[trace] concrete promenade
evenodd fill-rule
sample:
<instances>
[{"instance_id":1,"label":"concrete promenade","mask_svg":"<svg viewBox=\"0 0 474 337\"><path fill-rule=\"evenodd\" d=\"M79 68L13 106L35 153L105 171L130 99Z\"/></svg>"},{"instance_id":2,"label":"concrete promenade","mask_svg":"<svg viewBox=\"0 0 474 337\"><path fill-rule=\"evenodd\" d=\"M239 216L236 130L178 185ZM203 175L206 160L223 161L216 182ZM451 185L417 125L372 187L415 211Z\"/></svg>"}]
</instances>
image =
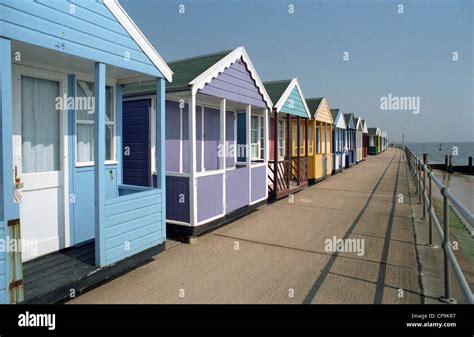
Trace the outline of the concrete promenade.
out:
<instances>
[{"instance_id":1,"label":"concrete promenade","mask_svg":"<svg viewBox=\"0 0 474 337\"><path fill-rule=\"evenodd\" d=\"M420 303L425 300L420 293L421 279L416 247L412 206L410 201L407 164L402 151L390 148L377 156L369 156L367 160L329 178L294 195L294 200L285 199L263 207L257 211L198 239L196 244L180 244L170 241L167 251L156 256L153 261L78 297L68 303ZM351 251L328 251L327 240L343 239L355 245L344 247Z\"/></svg>"}]
</instances>

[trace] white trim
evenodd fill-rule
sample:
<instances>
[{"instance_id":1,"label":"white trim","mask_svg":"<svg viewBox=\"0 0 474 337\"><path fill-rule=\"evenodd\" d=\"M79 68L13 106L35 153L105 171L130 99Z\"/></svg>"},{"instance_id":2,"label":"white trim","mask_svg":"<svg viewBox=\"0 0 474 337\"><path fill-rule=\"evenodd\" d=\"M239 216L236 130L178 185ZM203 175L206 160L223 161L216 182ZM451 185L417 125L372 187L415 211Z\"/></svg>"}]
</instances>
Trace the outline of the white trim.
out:
<instances>
[{"instance_id":1,"label":"white trim","mask_svg":"<svg viewBox=\"0 0 474 337\"><path fill-rule=\"evenodd\" d=\"M120 5L117 0L103 0L104 4L111 12L118 21L123 27L131 36L143 51L150 59L156 67L170 83L172 80L173 72L158 53L136 25L133 21L128 15L126 11Z\"/></svg>"},{"instance_id":2,"label":"white trim","mask_svg":"<svg viewBox=\"0 0 474 337\"><path fill-rule=\"evenodd\" d=\"M78 168L85 167L92 167L94 166L94 162L90 162L90 161L88 162L76 162L74 166ZM105 163L106 167L108 165L117 165L120 163L116 160L106 160Z\"/></svg>"},{"instance_id":3,"label":"white trim","mask_svg":"<svg viewBox=\"0 0 474 337\"><path fill-rule=\"evenodd\" d=\"M201 177L210 176L214 175L223 174L225 170L223 169L220 169L216 170L210 170L206 171L196 172L196 176L197 178Z\"/></svg>"},{"instance_id":4,"label":"white trim","mask_svg":"<svg viewBox=\"0 0 474 337\"><path fill-rule=\"evenodd\" d=\"M205 128L204 117L204 113L205 109L203 105L201 107L201 133L200 137L201 141L201 170L199 171L204 172L205 170L205 165L204 161L205 157L205 131L204 126Z\"/></svg>"},{"instance_id":5,"label":"white trim","mask_svg":"<svg viewBox=\"0 0 474 337\"><path fill-rule=\"evenodd\" d=\"M366 120L363 119L362 121L363 129L363 133L368 133L367 123Z\"/></svg>"},{"instance_id":6,"label":"white trim","mask_svg":"<svg viewBox=\"0 0 474 337\"><path fill-rule=\"evenodd\" d=\"M190 175L191 174L187 173L171 172L166 172L165 176L166 175L167 176L184 177L189 177ZM152 174L156 174L156 170L155 172L152 172Z\"/></svg>"},{"instance_id":7,"label":"white trim","mask_svg":"<svg viewBox=\"0 0 474 337\"><path fill-rule=\"evenodd\" d=\"M264 112L264 156L265 174L265 197L267 200L268 196L268 190L266 180L267 182L268 176L269 171L268 173L269 167L268 169L269 149L269 109L264 109L263 114Z\"/></svg>"},{"instance_id":8,"label":"white trim","mask_svg":"<svg viewBox=\"0 0 474 337\"><path fill-rule=\"evenodd\" d=\"M190 223L178 221L166 219L166 222L172 224L184 226L188 227L192 227L192 225Z\"/></svg>"},{"instance_id":9,"label":"white trim","mask_svg":"<svg viewBox=\"0 0 474 337\"><path fill-rule=\"evenodd\" d=\"M267 196L257 200L250 203L249 205L253 205L257 203L265 200L268 199L268 188L266 188L267 192Z\"/></svg>"},{"instance_id":10,"label":"white trim","mask_svg":"<svg viewBox=\"0 0 474 337\"><path fill-rule=\"evenodd\" d=\"M309 119L311 119L311 114L306 102L306 100L302 92L302 90L297 79L298 78L293 78L290 83L287 87L284 92L279 99L275 106L277 113L280 112L281 109L290 95L293 90L294 87L296 87L304 105L308 118Z\"/></svg>"},{"instance_id":11,"label":"white trim","mask_svg":"<svg viewBox=\"0 0 474 337\"><path fill-rule=\"evenodd\" d=\"M189 110L189 116L188 120L189 124L189 170L190 172L189 187L190 213L190 222L191 226L195 225L197 221L197 198L196 194L197 190L196 163L196 94L191 94L189 98L188 106Z\"/></svg>"},{"instance_id":12,"label":"white trim","mask_svg":"<svg viewBox=\"0 0 474 337\"><path fill-rule=\"evenodd\" d=\"M226 99L221 99L220 106L220 139L221 151L224 151L221 157L218 156L219 162L219 168L224 172L222 177L223 181L223 189L222 198L223 212L226 213L226 166L227 152L226 129L226 116L227 112L226 107Z\"/></svg>"},{"instance_id":13,"label":"white trim","mask_svg":"<svg viewBox=\"0 0 474 337\"><path fill-rule=\"evenodd\" d=\"M178 102L178 107L180 111L180 115L179 116L180 120L180 124L179 147L179 172L182 173L183 171L183 121L184 121L183 117L183 113L184 107L182 109L180 105L182 103Z\"/></svg>"},{"instance_id":14,"label":"white trim","mask_svg":"<svg viewBox=\"0 0 474 337\"><path fill-rule=\"evenodd\" d=\"M252 109L251 111L252 106L251 105L247 105L245 114L246 118L246 132L247 150L246 157L247 167L249 167L248 189L249 193L248 203L250 204L251 200L251 119Z\"/></svg>"},{"instance_id":15,"label":"white trim","mask_svg":"<svg viewBox=\"0 0 474 337\"><path fill-rule=\"evenodd\" d=\"M193 227L196 227L202 225L203 225L209 222L220 218L225 216L226 214L225 212L220 214L204 220L197 222L195 226Z\"/></svg>"},{"instance_id":16,"label":"white trim","mask_svg":"<svg viewBox=\"0 0 474 337\"><path fill-rule=\"evenodd\" d=\"M249 167L254 168L262 167L267 165L267 163L265 162L261 163L259 162L257 163L251 163L251 166Z\"/></svg>"},{"instance_id":17,"label":"white trim","mask_svg":"<svg viewBox=\"0 0 474 337\"><path fill-rule=\"evenodd\" d=\"M237 120L238 114L236 110L234 112L234 169L237 163Z\"/></svg>"},{"instance_id":18,"label":"white trim","mask_svg":"<svg viewBox=\"0 0 474 337\"><path fill-rule=\"evenodd\" d=\"M339 110L337 115L336 116L336 120L332 121L334 122L333 125L338 128L343 129L347 129L347 125L345 121L344 114L343 116L342 110ZM340 123L343 123L343 125L340 125Z\"/></svg>"},{"instance_id":19,"label":"white trim","mask_svg":"<svg viewBox=\"0 0 474 337\"><path fill-rule=\"evenodd\" d=\"M152 172L150 176L150 186L152 186L153 180L153 172L157 172L156 165L156 114L156 97L154 98L149 98L149 130L148 137L149 135L148 145L150 148L150 161L151 159L150 168L150 172Z\"/></svg>"},{"instance_id":20,"label":"white trim","mask_svg":"<svg viewBox=\"0 0 474 337\"><path fill-rule=\"evenodd\" d=\"M195 94L214 78L221 73L233 63L235 63L238 59L242 58L246 64L250 72L251 77L255 82L267 105L270 110L273 104L249 57L244 47L239 47L235 49L222 59L209 68L190 82L189 83L192 87L192 93Z\"/></svg>"}]
</instances>

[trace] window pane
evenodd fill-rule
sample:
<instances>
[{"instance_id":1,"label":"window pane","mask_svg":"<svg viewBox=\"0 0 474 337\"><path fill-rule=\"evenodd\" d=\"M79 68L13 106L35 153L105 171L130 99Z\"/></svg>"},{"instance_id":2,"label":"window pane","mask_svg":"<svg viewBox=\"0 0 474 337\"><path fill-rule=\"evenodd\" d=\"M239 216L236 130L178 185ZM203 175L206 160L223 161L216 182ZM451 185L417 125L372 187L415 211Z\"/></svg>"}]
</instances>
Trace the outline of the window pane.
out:
<instances>
[{"instance_id":1,"label":"window pane","mask_svg":"<svg viewBox=\"0 0 474 337\"><path fill-rule=\"evenodd\" d=\"M107 160L111 160L113 159L112 155L113 143L113 126L111 125L106 125L105 141L106 143L106 152L105 159Z\"/></svg>"},{"instance_id":2,"label":"window pane","mask_svg":"<svg viewBox=\"0 0 474 337\"><path fill-rule=\"evenodd\" d=\"M80 120L94 121L94 114L90 111L94 112L93 100L89 100L94 96L94 83L92 82L78 80L76 84L77 106L76 105L77 135L77 162L90 162L94 160L93 157L94 145L93 124L81 124ZM105 121L110 125L106 125L105 129L105 152L106 150L105 159L108 160L113 160L113 150L114 126L109 123L114 122L113 97L113 91L111 86L106 86L106 102Z\"/></svg>"},{"instance_id":3,"label":"window pane","mask_svg":"<svg viewBox=\"0 0 474 337\"><path fill-rule=\"evenodd\" d=\"M94 160L93 151L94 142L93 137L93 124L77 124L77 162L90 162Z\"/></svg>"},{"instance_id":4,"label":"window pane","mask_svg":"<svg viewBox=\"0 0 474 337\"><path fill-rule=\"evenodd\" d=\"M21 107L22 167L23 173L41 172L56 171L60 169L60 111L56 110L56 98L60 96L59 82L24 76L22 76L21 87L22 92L21 103Z\"/></svg>"},{"instance_id":5,"label":"window pane","mask_svg":"<svg viewBox=\"0 0 474 337\"><path fill-rule=\"evenodd\" d=\"M256 116L252 116L251 127L253 129L258 129L258 117Z\"/></svg>"},{"instance_id":6,"label":"window pane","mask_svg":"<svg viewBox=\"0 0 474 337\"><path fill-rule=\"evenodd\" d=\"M113 103L112 96L112 89L110 86L106 86L106 121L112 121L114 120L114 116L112 106L112 101Z\"/></svg>"},{"instance_id":7,"label":"window pane","mask_svg":"<svg viewBox=\"0 0 474 337\"><path fill-rule=\"evenodd\" d=\"M94 84L91 82L81 81L77 81L76 92L77 97L76 102L77 102L76 107L76 118L82 120L93 120L94 116L93 112L96 106L92 106L93 100L90 100L90 98L94 97Z\"/></svg>"}]
</instances>

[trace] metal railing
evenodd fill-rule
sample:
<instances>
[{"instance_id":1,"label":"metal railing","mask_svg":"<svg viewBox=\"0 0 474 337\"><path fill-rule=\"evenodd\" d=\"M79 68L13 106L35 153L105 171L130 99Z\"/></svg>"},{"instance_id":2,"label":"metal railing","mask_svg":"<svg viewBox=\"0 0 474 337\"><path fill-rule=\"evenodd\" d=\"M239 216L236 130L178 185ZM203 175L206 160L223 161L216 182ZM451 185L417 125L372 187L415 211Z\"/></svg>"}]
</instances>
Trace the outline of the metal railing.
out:
<instances>
[{"instance_id":1,"label":"metal railing","mask_svg":"<svg viewBox=\"0 0 474 337\"><path fill-rule=\"evenodd\" d=\"M412 178L416 186L416 192L418 195L419 204L423 204L423 219L426 219L426 212L428 212L429 220L428 233L429 241L428 246L433 246L433 224L442 242L444 261L444 294L439 300L447 303L456 303L456 300L452 297L451 292L450 267L452 267L457 281L467 302L474 305L474 296L456 258L452 245L449 240L449 204L466 220L471 227L474 226L474 216L451 192L433 173L427 163L427 155L423 154L423 160L421 160L408 148L404 145L404 149ZM443 217L442 222L444 226L442 227L433 206L432 191L433 182L438 187L443 198ZM426 177L428 177L428 190L427 192Z\"/></svg>"}]
</instances>

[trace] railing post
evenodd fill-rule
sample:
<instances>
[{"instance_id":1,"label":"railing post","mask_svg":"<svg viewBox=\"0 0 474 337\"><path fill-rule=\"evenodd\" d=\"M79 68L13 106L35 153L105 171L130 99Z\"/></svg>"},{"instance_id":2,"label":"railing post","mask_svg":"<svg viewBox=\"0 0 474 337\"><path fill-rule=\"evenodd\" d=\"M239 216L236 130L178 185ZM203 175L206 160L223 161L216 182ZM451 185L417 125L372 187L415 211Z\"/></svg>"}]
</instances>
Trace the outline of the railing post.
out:
<instances>
[{"instance_id":1,"label":"railing post","mask_svg":"<svg viewBox=\"0 0 474 337\"><path fill-rule=\"evenodd\" d=\"M446 193L447 187L444 187L440 190L443 197L443 209L444 231L444 239L442 245L443 249L444 265L444 280L445 292L444 296L440 297L440 301L446 303L455 304L456 300L451 297L450 278L450 269L448 256L447 252L449 248L449 216L448 199Z\"/></svg>"},{"instance_id":2,"label":"railing post","mask_svg":"<svg viewBox=\"0 0 474 337\"><path fill-rule=\"evenodd\" d=\"M429 224L429 239L428 246L431 247L433 246L432 229L432 215L431 213L433 208L432 203L432 179L431 175L433 174L432 171L428 173L429 185L429 204L428 208Z\"/></svg>"},{"instance_id":3,"label":"railing post","mask_svg":"<svg viewBox=\"0 0 474 337\"><path fill-rule=\"evenodd\" d=\"M418 193L419 200L419 204L422 204L422 174L421 172L422 168L422 164L420 160L416 160L418 161L418 181L419 195Z\"/></svg>"},{"instance_id":4,"label":"railing post","mask_svg":"<svg viewBox=\"0 0 474 337\"><path fill-rule=\"evenodd\" d=\"M426 217L426 200L425 196L426 190L426 168L427 156L428 155L427 153L423 153L423 166L422 164L423 170L422 191L422 193L423 199L422 197L423 203L423 215L422 219L425 219Z\"/></svg>"}]
</instances>

